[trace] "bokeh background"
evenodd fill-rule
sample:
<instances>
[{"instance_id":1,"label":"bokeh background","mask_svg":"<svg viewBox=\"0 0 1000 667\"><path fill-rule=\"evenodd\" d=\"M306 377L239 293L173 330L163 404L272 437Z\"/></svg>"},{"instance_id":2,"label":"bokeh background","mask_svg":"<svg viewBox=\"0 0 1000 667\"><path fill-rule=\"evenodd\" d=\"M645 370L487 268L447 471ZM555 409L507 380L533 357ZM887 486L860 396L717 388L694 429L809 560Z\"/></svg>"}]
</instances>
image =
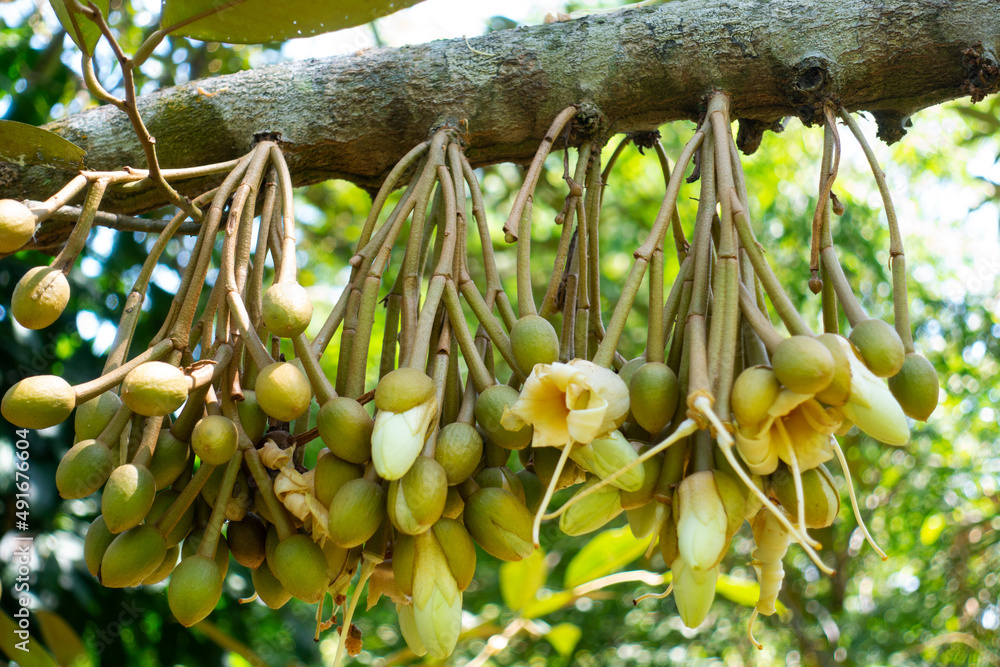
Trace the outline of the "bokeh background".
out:
<instances>
[{"instance_id":1,"label":"bokeh background","mask_svg":"<svg viewBox=\"0 0 1000 667\"><path fill-rule=\"evenodd\" d=\"M914 425L912 443L900 450L883 446L854 431L844 441L864 514L876 539L891 557L883 563L865 543L845 502L836 525L817 534L837 575L823 577L797 546L788 551L781 615L759 621L755 634L767 647L758 654L744 637L755 594L749 529L739 532L722 569L727 575L708 620L695 630L683 628L671 598L632 605L637 595L658 590L640 580L665 568L658 553L649 560L618 519L608 531L572 539L546 530L542 554L516 566L503 566L480 551L476 580L465 595L465 634L451 664L463 664L482 652L490 637L513 627L510 637L494 640L493 665L568 665L767 664L836 665L1000 664L1000 512L1000 238L1000 97L972 105L963 100L917 114L909 134L897 146L874 145L896 199L906 246L917 348L933 362L941 378L941 404L927 424ZM32 595L35 634L62 665L321 665L337 647L331 632L313 642L315 609L294 600L279 611L237 601L251 592L249 572L232 562L223 600L206 622L185 630L169 614L163 585L123 591L103 589L82 562L82 538L99 509L99 498L62 502L52 481L59 459L72 443L71 425L31 433L31 520L35 538ZM76 384L99 375L124 299L154 239L97 227L70 278L74 296L56 324L36 333L19 327L5 308L22 273L50 258L27 251L0 261L0 374L2 390L25 375L55 373ZM543 21L546 12L600 10L601 3L428 1L367 26L281 45L235 46L168 38L143 68L139 92L290 59L351 53L359 49L475 34ZM811 318L818 314L818 301L806 297L808 227L816 194L822 132L791 120L782 134L767 134L759 151L745 160L753 218L782 282ZM94 105L80 79L78 53L44 1L0 2L0 117L38 125ZM859 150L845 133L845 155L836 189L847 210L835 228L835 239L848 275L873 316L891 317L888 238L877 190ZM307 257L300 275L322 315L339 295L369 198L349 183L332 182L297 190L297 211ZM664 187L655 156L628 147L609 178L602 221L602 307L609 312L634 251L654 219ZM560 155L555 155L535 197L533 253L536 288L547 283L560 230L552 221L564 198ZM0 611L13 613L14 428L5 422L0 429ZM150 339L167 311L194 240L181 237L171 242L153 281L135 339ZM385 600L356 620L365 636L358 664L406 664L412 661L396 628L392 606ZM480 170L502 275L513 278L514 257L499 231L523 172L512 164ZM112 0L111 20L128 52L155 28L159 2ZM628 358L644 346L645 298L641 292L621 346ZM685 121L660 128L669 155L675 156L694 128ZM634 579L583 595L573 589L587 579L624 571ZM111 91L121 84L109 50L102 49L99 75ZM680 202L682 219L693 220L693 189ZM336 340L323 361L331 375L336 371ZM5 626L0 649L10 649ZM670 257L667 278L678 269ZM875 127L863 124L872 142Z\"/></svg>"}]
</instances>

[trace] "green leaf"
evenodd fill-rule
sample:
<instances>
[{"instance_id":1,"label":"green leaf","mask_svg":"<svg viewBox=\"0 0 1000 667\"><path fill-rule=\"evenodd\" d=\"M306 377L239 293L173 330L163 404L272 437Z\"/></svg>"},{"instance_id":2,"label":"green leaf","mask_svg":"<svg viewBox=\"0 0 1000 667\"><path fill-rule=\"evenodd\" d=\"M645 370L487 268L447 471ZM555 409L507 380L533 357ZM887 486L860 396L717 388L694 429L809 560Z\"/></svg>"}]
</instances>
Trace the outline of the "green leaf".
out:
<instances>
[{"instance_id":1,"label":"green leaf","mask_svg":"<svg viewBox=\"0 0 1000 667\"><path fill-rule=\"evenodd\" d=\"M86 16L68 8L64 0L50 0L51 5L63 27L81 50L89 56L93 54L95 47L101 36L100 28ZM108 13L110 0L94 0L95 4L105 17Z\"/></svg>"},{"instance_id":2,"label":"green leaf","mask_svg":"<svg viewBox=\"0 0 1000 667\"><path fill-rule=\"evenodd\" d=\"M81 638L63 618L57 614L45 611L37 611L35 614L44 643L50 648L59 665L73 665L73 667L93 667L93 663L87 653Z\"/></svg>"},{"instance_id":3,"label":"green leaf","mask_svg":"<svg viewBox=\"0 0 1000 667\"><path fill-rule=\"evenodd\" d=\"M365 24L377 18L416 4L422 0L287 0L281 3L268 0L163 0L161 26L165 28L178 25L170 34L203 40L243 44L264 43L314 35Z\"/></svg>"},{"instance_id":4,"label":"green leaf","mask_svg":"<svg viewBox=\"0 0 1000 667\"><path fill-rule=\"evenodd\" d=\"M543 599L534 599L525 604L521 614L522 618L531 619L538 618L560 609L573 601L574 597L569 591L559 591Z\"/></svg>"},{"instance_id":5,"label":"green leaf","mask_svg":"<svg viewBox=\"0 0 1000 667\"><path fill-rule=\"evenodd\" d=\"M500 568L499 575L500 592L505 603L511 610L519 610L534 599L539 588L544 584L548 570L545 560L545 553L539 549L520 561L503 563Z\"/></svg>"},{"instance_id":6,"label":"green leaf","mask_svg":"<svg viewBox=\"0 0 1000 667\"><path fill-rule=\"evenodd\" d=\"M14 121L0 120L0 161L7 161L21 166L32 165L41 165L64 169L79 169L83 167L83 158L85 151L74 144L53 133L38 127Z\"/></svg>"},{"instance_id":7,"label":"green leaf","mask_svg":"<svg viewBox=\"0 0 1000 667\"><path fill-rule=\"evenodd\" d=\"M617 571L644 555L649 541L635 538L628 525L618 528L604 531L588 542L573 558L567 567L564 584L565 588L572 589L580 585Z\"/></svg>"},{"instance_id":8,"label":"green leaf","mask_svg":"<svg viewBox=\"0 0 1000 667\"><path fill-rule=\"evenodd\" d=\"M937 513L926 517L923 522L919 531L919 538L922 544L929 546L937 542L946 525L943 514Z\"/></svg>"},{"instance_id":9,"label":"green leaf","mask_svg":"<svg viewBox=\"0 0 1000 667\"><path fill-rule=\"evenodd\" d=\"M16 632L20 631L19 623L5 613L0 612L0 651L12 661L17 662L20 667L57 667L57 663L47 651L41 647L30 626L27 630L30 634L26 644L27 652L17 647L24 640ZM31 612L29 619L29 624L35 622L35 613Z\"/></svg>"},{"instance_id":10,"label":"green leaf","mask_svg":"<svg viewBox=\"0 0 1000 667\"><path fill-rule=\"evenodd\" d=\"M566 622L552 627L545 637L562 657L567 658L571 655L582 635L582 631L577 625Z\"/></svg>"}]
</instances>

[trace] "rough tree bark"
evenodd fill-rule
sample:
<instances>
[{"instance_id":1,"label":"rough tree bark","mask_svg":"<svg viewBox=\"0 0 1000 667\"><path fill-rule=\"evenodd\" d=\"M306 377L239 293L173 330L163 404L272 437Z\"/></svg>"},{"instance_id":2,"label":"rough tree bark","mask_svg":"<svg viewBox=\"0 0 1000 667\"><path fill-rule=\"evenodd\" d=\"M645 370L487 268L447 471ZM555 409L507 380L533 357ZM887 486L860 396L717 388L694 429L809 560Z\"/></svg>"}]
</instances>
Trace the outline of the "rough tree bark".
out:
<instances>
[{"instance_id":1,"label":"rough tree bark","mask_svg":"<svg viewBox=\"0 0 1000 667\"><path fill-rule=\"evenodd\" d=\"M667 121L697 118L706 92L720 88L733 94L733 115L742 121L744 147L752 149L763 130L789 115L809 120L822 100L835 96L849 109L870 111L878 121L882 138L891 142L901 138L909 116L920 109L969 94L975 99L997 90L1000 73L1000 2L994 0L685 0L568 21L495 32L481 37L364 52L353 56L295 62L194 82L142 97L139 107L156 141L163 167L182 167L227 160L246 152L257 132L280 132L297 185L342 177L366 187L375 187L397 159L435 127L450 123L466 133L469 157L476 165L529 159L554 115L571 103L582 104L602 135L652 129ZM86 149L88 168L105 170L145 164L124 114L107 105L51 124L47 127ZM72 176L68 172L0 163L0 193L6 197L45 199ZM164 203L158 190L110 192L104 209L137 214ZM188 196L203 191L211 183L203 180L177 184Z\"/></svg>"}]
</instances>

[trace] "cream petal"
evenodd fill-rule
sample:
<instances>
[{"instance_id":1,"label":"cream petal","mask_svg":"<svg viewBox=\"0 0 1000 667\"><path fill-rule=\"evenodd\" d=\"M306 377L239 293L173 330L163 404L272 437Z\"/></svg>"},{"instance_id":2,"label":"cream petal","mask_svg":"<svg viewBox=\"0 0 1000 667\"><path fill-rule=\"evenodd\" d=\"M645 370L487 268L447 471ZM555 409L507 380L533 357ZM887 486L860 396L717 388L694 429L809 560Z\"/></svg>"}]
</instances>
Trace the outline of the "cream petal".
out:
<instances>
[{"instance_id":1,"label":"cream petal","mask_svg":"<svg viewBox=\"0 0 1000 667\"><path fill-rule=\"evenodd\" d=\"M905 414L889 390L885 382L874 375L857 355L850 343L843 339L838 339L846 349L852 372L850 395L846 404L840 407L841 412L861 430L875 439L889 445L898 446L905 445L909 440L910 434Z\"/></svg>"}]
</instances>

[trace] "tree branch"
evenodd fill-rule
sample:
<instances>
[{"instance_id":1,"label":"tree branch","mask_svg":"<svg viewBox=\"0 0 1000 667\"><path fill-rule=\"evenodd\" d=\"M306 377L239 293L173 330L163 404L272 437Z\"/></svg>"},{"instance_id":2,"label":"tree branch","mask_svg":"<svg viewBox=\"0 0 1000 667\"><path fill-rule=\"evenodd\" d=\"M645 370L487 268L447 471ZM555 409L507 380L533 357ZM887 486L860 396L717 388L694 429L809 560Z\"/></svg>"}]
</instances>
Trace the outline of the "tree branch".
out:
<instances>
[{"instance_id":1,"label":"tree branch","mask_svg":"<svg viewBox=\"0 0 1000 667\"><path fill-rule=\"evenodd\" d=\"M188 83L139 98L139 109L156 141L163 167L184 167L231 159L248 151L257 132L279 132L296 186L341 177L368 188L376 187L396 161L434 128L448 123L464 132L472 165L529 160L554 116L569 104L580 103L593 124L576 133L576 143L588 132L604 139L612 133L652 130L667 121L698 118L706 93L719 88L732 94L732 115L746 127L746 149L759 142L760 134L788 115L813 120L822 100L835 95L850 111L867 110L879 121L881 137L891 142L902 136L908 117L917 110L971 93L977 96L997 91L1000 42L1000 5L994 0L848 0L830 1L776 0L738 4L724 0L681 0L653 6L491 33L481 37L367 51L356 55L289 63ZM51 123L47 128L85 148L88 168L105 170L144 165L145 159L125 114L109 105ZM0 163L0 197L45 199L71 178L70 172ZM110 212L136 214L165 204L163 193L151 186L142 191L109 189L104 208ZM179 192L191 197L218 183L216 176L176 183Z\"/></svg>"}]
</instances>

